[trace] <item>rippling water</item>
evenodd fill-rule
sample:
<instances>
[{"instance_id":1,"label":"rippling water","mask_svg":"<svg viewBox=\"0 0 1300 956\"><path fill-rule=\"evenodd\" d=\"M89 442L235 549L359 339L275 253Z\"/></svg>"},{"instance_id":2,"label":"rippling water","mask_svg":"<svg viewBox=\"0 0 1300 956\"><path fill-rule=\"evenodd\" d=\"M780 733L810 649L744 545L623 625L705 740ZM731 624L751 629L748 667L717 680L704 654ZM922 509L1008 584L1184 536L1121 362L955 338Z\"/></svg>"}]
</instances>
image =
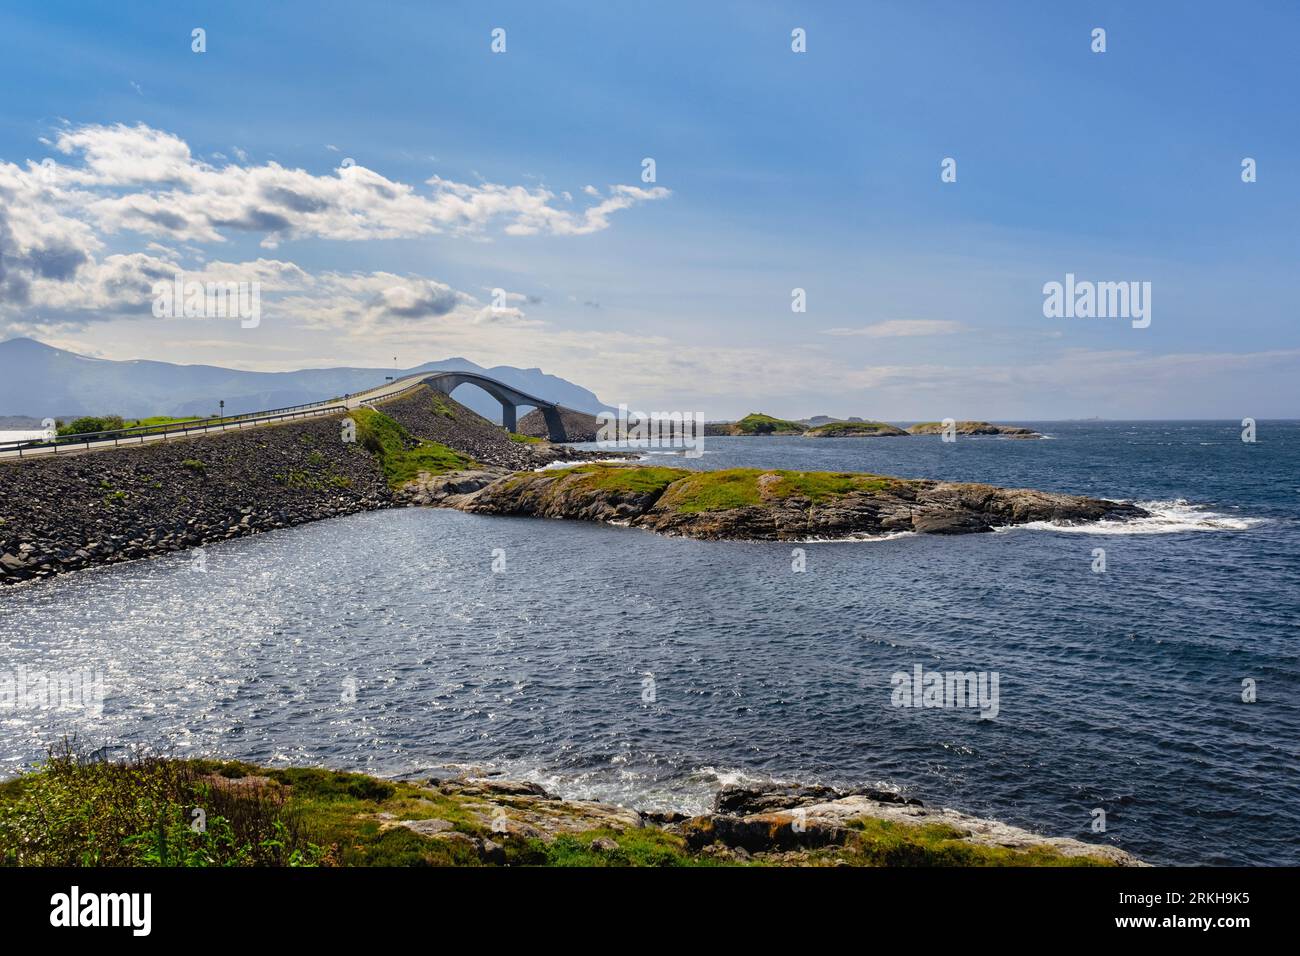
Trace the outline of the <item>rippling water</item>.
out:
<instances>
[{"instance_id":1,"label":"rippling water","mask_svg":"<svg viewBox=\"0 0 1300 956\"><path fill-rule=\"evenodd\" d=\"M709 439L702 460L654 459L704 468L744 465L852 470L983 481L1135 499L1160 512L1136 528L1022 529L977 536L805 544L806 572L792 573L792 545L680 541L622 528L411 509L353 516L207 547L206 574L186 554L106 568L0 592L0 671L102 668L108 693L99 719L72 711L0 710L0 772L13 773L60 733L76 731L96 744L168 746L176 751L401 773L454 763L536 779L564 793L661 808L704 809L722 781L770 778L895 786L923 799L1059 835L1108 840L1157 863L1300 863L1300 694L1300 423L1263 423L1256 445L1243 444L1234 423L1041 424L1053 441L898 439ZM971 710L892 707L891 674L930 669L998 672L1000 711L992 721ZM1107 833L1091 834L1092 809L1107 811ZM1258 702L1241 702L1242 679L1257 681ZM1095 547L1106 549L1107 573L1091 572ZM493 573L494 548L506 569Z\"/></svg>"}]
</instances>

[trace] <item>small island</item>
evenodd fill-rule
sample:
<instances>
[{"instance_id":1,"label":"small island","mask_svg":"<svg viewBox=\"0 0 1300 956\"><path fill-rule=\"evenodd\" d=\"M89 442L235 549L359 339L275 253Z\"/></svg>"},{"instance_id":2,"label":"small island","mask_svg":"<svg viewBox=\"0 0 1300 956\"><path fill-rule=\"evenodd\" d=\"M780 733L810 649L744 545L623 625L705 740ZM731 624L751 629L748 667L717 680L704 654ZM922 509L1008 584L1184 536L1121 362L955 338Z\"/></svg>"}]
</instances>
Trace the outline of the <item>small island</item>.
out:
<instances>
[{"instance_id":1,"label":"small island","mask_svg":"<svg viewBox=\"0 0 1300 956\"><path fill-rule=\"evenodd\" d=\"M1044 437L1039 433L1026 427L994 424L983 421L957 421L953 426L955 434L971 436L998 436L1019 439L1035 439ZM911 435L938 435L944 432L944 422L925 422L911 425L906 431Z\"/></svg>"},{"instance_id":2,"label":"small island","mask_svg":"<svg viewBox=\"0 0 1300 956\"><path fill-rule=\"evenodd\" d=\"M804 433L804 437L815 438L882 437L907 436L907 432L895 426L880 422L855 420L837 421L811 427Z\"/></svg>"},{"instance_id":3,"label":"small island","mask_svg":"<svg viewBox=\"0 0 1300 956\"><path fill-rule=\"evenodd\" d=\"M795 436L804 434L806 427L802 422L782 419L754 411L735 423L718 423L706 426L706 435L767 436Z\"/></svg>"},{"instance_id":4,"label":"small island","mask_svg":"<svg viewBox=\"0 0 1300 956\"><path fill-rule=\"evenodd\" d=\"M941 435L944 431L944 422L922 422L905 429L885 422L853 417L841 420L819 415L810 419L796 420L783 419L760 412L752 412L736 422L714 422L706 424L705 435L718 437L735 436L763 437L770 436L782 436L816 438L847 438L902 437L910 435ZM1043 437L1040 433L1025 427L970 420L954 422L954 434L969 436L989 436L1022 439L1034 439Z\"/></svg>"},{"instance_id":5,"label":"small island","mask_svg":"<svg viewBox=\"0 0 1300 956\"><path fill-rule=\"evenodd\" d=\"M1146 517L1148 512L1132 504L1088 497L971 483L902 478L864 473L814 472L744 468L704 471L665 467L590 463L566 468L508 474L499 477L476 472L471 477L452 472L410 485L406 490L410 504L437 503L472 513L574 519L637 527L663 534L713 540L729 539L764 540L850 539L905 532L945 535L989 532L996 528L1041 521L1067 524Z\"/></svg>"}]
</instances>

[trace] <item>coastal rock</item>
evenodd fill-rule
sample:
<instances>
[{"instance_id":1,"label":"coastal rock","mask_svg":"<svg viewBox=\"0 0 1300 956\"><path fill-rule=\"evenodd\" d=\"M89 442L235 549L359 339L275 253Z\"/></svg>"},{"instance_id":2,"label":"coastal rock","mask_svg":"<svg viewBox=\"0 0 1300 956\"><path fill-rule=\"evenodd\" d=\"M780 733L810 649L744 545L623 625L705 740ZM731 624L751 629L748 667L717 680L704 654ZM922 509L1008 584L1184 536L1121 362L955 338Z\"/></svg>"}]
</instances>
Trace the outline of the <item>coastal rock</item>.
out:
<instances>
[{"instance_id":1,"label":"coastal rock","mask_svg":"<svg viewBox=\"0 0 1300 956\"><path fill-rule=\"evenodd\" d=\"M692 850L705 851L712 843L762 856L846 845L862 821L880 821L908 827L937 826L945 828L943 837L973 846L1024 852L1047 852L1064 857L1085 857L1119 866L1146 865L1130 854L1113 846L1087 843L1070 838L1046 837L1007 824L939 808L926 808L920 801L872 788L844 792L825 787L771 785L764 787L726 788L715 797L715 813L691 818L677 828Z\"/></svg>"},{"instance_id":2,"label":"coastal rock","mask_svg":"<svg viewBox=\"0 0 1300 956\"><path fill-rule=\"evenodd\" d=\"M606 829L621 831L641 828L646 824L636 810L589 801L561 800L535 783L518 781L462 779L439 782L436 793L453 797L486 829L505 837L551 841L561 834Z\"/></svg>"},{"instance_id":3,"label":"coastal rock","mask_svg":"<svg viewBox=\"0 0 1300 956\"><path fill-rule=\"evenodd\" d=\"M402 486L396 493L398 500L413 505L455 507L463 498L510 474L509 469L487 467L482 469L460 470L437 475L421 472L416 479Z\"/></svg>"},{"instance_id":4,"label":"coastal rock","mask_svg":"<svg viewBox=\"0 0 1300 956\"><path fill-rule=\"evenodd\" d=\"M985 485L860 474L776 471L749 469L697 472L671 468L592 464L575 468L515 474L490 484L455 505L472 513L517 515L621 523L662 533L705 539L796 540L845 538L905 531L932 534L984 533L999 527L1042 521L1068 524L1144 517L1148 512L1130 504L1088 497Z\"/></svg>"},{"instance_id":5,"label":"coastal rock","mask_svg":"<svg viewBox=\"0 0 1300 956\"><path fill-rule=\"evenodd\" d=\"M998 436L1019 439L1032 439L1043 438L1041 434L1031 429L1019 426L999 425L981 421L959 421L954 423L954 433L960 435ZM944 432L943 422L925 422L912 425L905 432L911 435L938 435Z\"/></svg>"},{"instance_id":6,"label":"coastal rock","mask_svg":"<svg viewBox=\"0 0 1300 956\"><path fill-rule=\"evenodd\" d=\"M872 788L860 788L846 791L826 786L769 783L764 785L750 786L731 785L724 787L714 797L714 812L718 814L742 816L796 808L852 796L864 796L877 802L921 806L920 801L889 791Z\"/></svg>"},{"instance_id":7,"label":"coastal rock","mask_svg":"<svg viewBox=\"0 0 1300 956\"><path fill-rule=\"evenodd\" d=\"M731 848L740 848L750 853L763 853L841 845L848 839L848 829L837 826L808 826L802 816L789 813L782 814L771 813L750 815L744 817L713 815L692 818L682 825L680 831L690 848L698 850L710 844L719 843Z\"/></svg>"},{"instance_id":8,"label":"coastal rock","mask_svg":"<svg viewBox=\"0 0 1300 956\"><path fill-rule=\"evenodd\" d=\"M441 865L533 865L582 861L603 865L673 865L703 859L730 865L817 866L894 866L1055 865L1070 864L1140 866L1145 864L1116 847L1036 834L1011 825L924 805L900 794L871 787L843 790L828 786L779 783L724 788L716 795L713 811L688 817L669 811L637 811L620 805L561 797L532 782L480 776L431 777L425 770L395 784L356 774L337 774L358 797L348 825L355 841L332 852L368 858L369 851L385 844L403 860ZM304 777L242 764L206 776L217 789L241 791L319 786L318 771ZM383 835L398 829L409 831L407 837L386 841ZM364 836L378 830L378 840Z\"/></svg>"}]
</instances>

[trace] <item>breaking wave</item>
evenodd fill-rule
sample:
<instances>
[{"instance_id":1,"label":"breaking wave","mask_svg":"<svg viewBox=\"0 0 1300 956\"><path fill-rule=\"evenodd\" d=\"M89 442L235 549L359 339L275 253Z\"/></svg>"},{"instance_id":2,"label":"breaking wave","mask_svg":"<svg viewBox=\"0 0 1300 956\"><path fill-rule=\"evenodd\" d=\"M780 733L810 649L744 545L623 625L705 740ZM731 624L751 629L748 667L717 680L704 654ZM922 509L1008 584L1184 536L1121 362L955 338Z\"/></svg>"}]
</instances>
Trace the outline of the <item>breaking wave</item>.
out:
<instances>
[{"instance_id":1,"label":"breaking wave","mask_svg":"<svg viewBox=\"0 0 1300 956\"><path fill-rule=\"evenodd\" d=\"M1049 521L1032 522L996 530L1003 532L1025 529L1103 535L1159 534L1214 531L1240 531L1252 529L1266 523L1264 519L1225 514L1211 510L1207 506L1191 504L1184 499L1140 501L1134 503L1150 513L1149 517L1129 520L1110 520L1077 524L1060 524Z\"/></svg>"}]
</instances>

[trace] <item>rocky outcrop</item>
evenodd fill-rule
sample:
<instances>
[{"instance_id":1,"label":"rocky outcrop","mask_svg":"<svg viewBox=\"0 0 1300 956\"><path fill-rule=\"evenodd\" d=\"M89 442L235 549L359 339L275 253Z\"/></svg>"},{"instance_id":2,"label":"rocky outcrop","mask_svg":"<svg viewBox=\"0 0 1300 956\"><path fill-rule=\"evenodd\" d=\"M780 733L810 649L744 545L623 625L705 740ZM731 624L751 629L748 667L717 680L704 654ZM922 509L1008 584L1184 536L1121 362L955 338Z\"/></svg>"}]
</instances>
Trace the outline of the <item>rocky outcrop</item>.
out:
<instances>
[{"instance_id":1,"label":"rocky outcrop","mask_svg":"<svg viewBox=\"0 0 1300 956\"><path fill-rule=\"evenodd\" d=\"M976 484L858 474L747 470L696 472L669 468L592 464L575 468L511 475L461 499L456 506L473 513L563 518L625 524L662 533L707 539L797 540L866 536L905 531L932 534L984 533L999 527L1043 520L1067 524L1144 517L1148 512L1131 504L1087 497Z\"/></svg>"},{"instance_id":2,"label":"rocky outcrop","mask_svg":"<svg viewBox=\"0 0 1300 956\"><path fill-rule=\"evenodd\" d=\"M409 482L395 492L398 501L413 506L428 506L455 507L466 501L474 493L511 473L509 469L486 467L477 469L455 471L437 475L421 472L415 480Z\"/></svg>"},{"instance_id":3,"label":"rocky outcrop","mask_svg":"<svg viewBox=\"0 0 1300 956\"><path fill-rule=\"evenodd\" d=\"M1019 426L999 425L981 421L960 421L954 423L954 433L959 435L976 436L997 436L1021 439L1032 439L1043 438L1041 434L1031 429ZM910 435L938 435L943 433L944 427L942 422L926 422L913 425L906 430Z\"/></svg>"},{"instance_id":4,"label":"rocky outcrop","mask_svg":"<svg viewBox=\"0 0 1300 956\"><path fill-rule=\"evenodd\" d=\"M855 421L828 423L812 427L804 433L804 437L817 438L877 437L892 437L907 436L907 432L894 426L880 422Z\"/></svg>"},{"instance_id":5,"label":"rocky outcrop","mask_svg":"<svg viewBox=\"0 0 1300 956\"><path fill-rule=\"evenodd\" d=\"M1029 863L1143 866L1141 861L1117 847L1037 834L1000 822L924 805L920 800L873 788L842 790L828 787L772 784L758 787L726 787L716 795L713 812L692 817L669 811L644 811L592 801L562 799L533 783L464 777L430 779L424 782L429 806L454 806L456 822L436 817L406 819L380 813L380 828L402 827L436 841L457 841L489 863L511 858L520 841L552 842L584 836L587 850L615 861L630 833L663 833L663 851L678 854L677 863L700 857L733 864L798 865L969 865Z\"/></svg>"},{"instance_id":6,"label":"rocky outcrop","mask_svg":"<svg viewBox=\"0 0 1300 956\"><path fill-rule=\"evenodd\" d=\"M678 827L690 847L699 851L713 844L754 855L789 855L791 851L850 846L860 833L870 832L867 822L919 828L930 838L909 847L883 847L886 858L875 862L922 863L925 853L942 854L945 838L974 848L1061 857L1067 860L1080 857L1119 866L1143 866L1142 861L1113 846L1086 843L1072 838L1047 837L997 821L974 817L947 809L926 807L922 801L871 788L841 791L829 787L772 786L751 788L726 787L715 798L714 813L689 819ZM901 850L900 859L890 860L887 854Z\"/></svg>"}]
</instances>

